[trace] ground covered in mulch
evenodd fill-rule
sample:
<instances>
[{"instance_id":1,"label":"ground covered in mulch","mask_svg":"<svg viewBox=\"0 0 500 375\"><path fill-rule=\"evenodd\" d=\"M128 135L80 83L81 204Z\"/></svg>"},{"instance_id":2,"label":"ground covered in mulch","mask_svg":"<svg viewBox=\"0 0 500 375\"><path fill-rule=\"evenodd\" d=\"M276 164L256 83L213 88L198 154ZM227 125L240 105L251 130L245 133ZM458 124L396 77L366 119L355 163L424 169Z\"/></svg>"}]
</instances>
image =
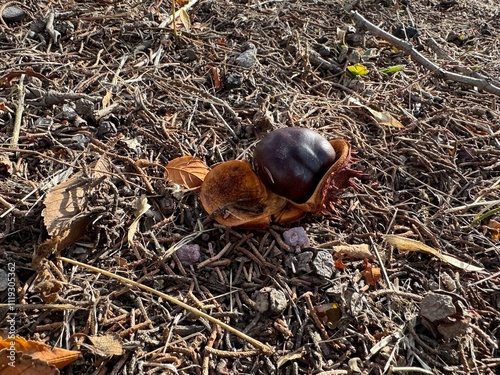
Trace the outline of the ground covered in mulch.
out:
<instances>
[{"instance_id":1,"label":"ground covered in mulch","mask_svg":"<svg viewBox=\"0 0 500 375\"><path fill-rule=\"evenodd\" d=\"M0 261L4 270L14 264L16 277L15 332L22 337L81 352L80 359L60 371L67 374L377 374L386 373L495 374L499 369L500 253L500 111L498 94L440 77L384 39L358 27L348 12L352 9L387 33L410 38L414 49L445 70L500 86L500 18L497 0L419 1L291 1L199 0L172 27L169 1L30 1L5 3L26 11L25 18L0 23ZM350 142L357 160L352 168L365 173L355 181L359 189L346 188L333 215L309 215L291 226L305 228L310 248L292 249L284 243L283 234L288 228L277 224L265 230L242 230L221 226L202 209L197 193L166 181L163 166L178 156L193 155L211 167L226 160L251 159L255 144L272 129L289 126L312 128L328 139L343 138ZM266 353L233 333L158 296L98 272L64 262L59 255L105 270L177 298L273 349ZM58 192L78 206L61 218L47 217L48 193L70 179ZM477 273L448 263L444 258L420 250L423 244L483 270ZM185 244L199 245L200 260L181 259L175 252ZM413 239L411 250L398 249L386 239ZM369 73L356 76L346 70L359 62ZM377 119L366 107L393 116L389 122ZM256 49L255 60L243 60L242 53ZM386 74L379 70L398 65L404 69ZM2 327L7 323L7 306L2 304ZM328 266L309 259L320 254ZM102 346L93 338L102 336L110 341ZM366 276L372 266L376 282ZM143 215L137 216L138 202L142 202ZM7 289L0 291L6 304Z\"/></svg>"}]
</instances>

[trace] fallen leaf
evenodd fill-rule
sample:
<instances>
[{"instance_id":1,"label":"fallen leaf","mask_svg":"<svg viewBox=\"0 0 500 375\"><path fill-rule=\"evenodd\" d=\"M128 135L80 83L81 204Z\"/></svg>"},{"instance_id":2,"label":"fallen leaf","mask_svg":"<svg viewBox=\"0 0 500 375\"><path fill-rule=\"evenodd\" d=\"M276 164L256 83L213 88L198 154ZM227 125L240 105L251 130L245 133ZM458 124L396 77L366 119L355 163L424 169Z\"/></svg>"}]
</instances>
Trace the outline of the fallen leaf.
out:
<instances>
[{"instance_id":1,"label":"fallen leaf","mask_svg":"<svg viewBox=\"0 0 500 375\"><path fill-rule=\"evenodd\" d=\"M112 98L112 92L108 90L107 90L105 95L103 96L102 101L102 106L103 108L107 108L109 105Z\"/></svg>"},{"instance_id":2,"label":"fallen leaf","mask_svg":"<svg viewBox=\"0 0 500 375\"><path fill-rule=\"evenodd\" d=\"M33 256L32 262L34 269L37 269L43 259L47 258L53 254L61 251L71 245L85 234L87 226L91 221L91 217L83 217L80 219L74 220L69 227L60 233L49 238L38 245Z\"/></svg>"},{"instance_id":3,"label":"fallen leaf","mask_svg":"<svg viewBox=\"0 0 500 375\"><path fill-rule=\"evenodd\" d=\"M478 267L464 262L450 255L440 253L439 251L424 244L418 241L406 238L401 236L395 235L384 235L383 238L389 243L396 248L401 251L418 251L426 253L434 256L447 263L459 268L472 272L478 272L483 273L485 272L484 268Z\"/></svg>"},{"instance_id":4,"label":"fallen leaf","mask_svg":"<svg viewBox=\"0 0 500 375\"><path fill-rule=\"evenodd\" d=\"M12 355L9 349L2 349L0 352L0 375L59 375L59 371L56 367L38 359L33 358L29 355L16 352Z\"/></svg>"},{"instance_id":5,"label":"fallen leaf","mask_svg":"<svg viewBox=\"0 0 500 375\"><path fill-rule=\"evenodd\" d=\"M363 272L362 273L366 283L369 285L376 285L376 284L380 278L381 274L381 270L377 267L373 267L371 263L367 260L369 259L364 259L363 264L365 268Z\"/></svg>"},{"instance_id":6,"label":"fallen leaf","mask_svg":"<svg viewBox=\"0 0 500 375\"><path fill-rule=\"evenodd\" d=\"M142 215L148 211L151 206L147 203L147 198L144 194L137 199L136 203L136 207L135 218L128 230L128 235L127 235L129 247L133 245L133 239L137 230L139 222L140 219Z\"/></svg>"},{"instance_id":7,"label":"fallen leaf","mask_svg":"<svg viewBox=\"0 0 500 375\"><path fill-rule=\"evenodd\" d=\"M382 125L387 126L399 128L404 128L403 124L392 116L389 112L385 111L381 112L374 110L368 106L364 105L356 98L350 97L347 102L360 106L365 109L368 110L378 123Z\"/></svg>"},{"instance_id":8,"label":"fallen leaf","mask_svg":"<svg viewBox=\"0 0 500 375\"><path fill-rule=\"evenodd\" d=\"M342 317L342 313L340 307L337 303L329 303L316 306L315 307L317 315L321 320L324 325L331 329L336 328L341 317Z\"/></svg>"},{"instance_id":9,"label":"fallen leaf","mask_svg":"<svg viewBox=\"0 0 500 375\"><path fill-rule=\"evenodd\" d=\"M87 336L94 346L95 354L102 356L123 355L123 349L122 342L119 335L108 334L103 336Z\"/></svg>"},{"instance_id":10,"label":"fallen leaf","mask_svg":"<svg viewBox=\"0 0 500 375\"><path fill-rule=\"evenodd\" d=\"M480 227L482 231L483 230L488 230L490 233L491 239L494 241L499 241L500 239L500 222L499 222L495 220L491 219L488 225L484 225Z\"/></svg>"},{"instance_id":11,"label":"fallen leaf","mask_svg":"<svg viewBox=\"0 0 500 375\"><path fill-rule=\"evenodd\" d=\"M397 65L393 66L386 68L379 69L379 70L381 73L390 74L403 70L405 67L405 65Z\"/></svg>"},{"instance_id":12,"label":"fallen leaf","mask_svg":"<svg viewBox=\"0 0 500 375\"><path fill-rule=\"evenodd\" d=\"M337 258L335 262L335 268L338 269L345 269L347 266L343 263L342 258Z\"/></svg>"},{"instance_id":13,"label":"fallen leaf","mask_svg":"<svg viewBox=\"0 0 500 375\"><path fill-rule=\"evenodd\" d=\"M356 76L363 75L365 75L369 73L368 69L363 65L361 64L355 64L347 67L347 70L351 73Z\"/></svg>"},{"instance_id":14,"label":"fallen leaf","mask_svg":"<svg viewBox=\"0 0 500 375\"><path fill-rule=\"evenodd\" d=\"M219 73L219 69L216 67L211 65L207 66L212 76L213 81L215 89L219 89L223 88L223 84Z\"/></svg>"},{"instance_id":15,"label":"fallen leaf","mask_svg":"<svg viewBox=\"0 0 500 375\"><path fill-rule=\"evenodd\" d=\"M85 197L88 193L100 179L104 179L108 176L111 169L111 164L106 157L101 157L90 170L89 175L86 179L81 172L75 174L67 180L60 183L51 189L47 194L43 203L45 207L42 212L44 223L50 238L45 241L38 246L34 255L32 264L36 269L43 259L58 251L61 251L72 244L84 234L88 225L91 220L90 216L84 212Z\"/></svg>"},{"instance_id":16,"label":"fallen leaf","mask_svg":"<svg viewBox=\"0 0 500 375\"><path fill-rule=\"evenodd\" d=\"M356 259L364 259L366 258L371 259L375 259L374 255L370 251L369 245L365 244L354 244L352 245L340 245L332 247L333 253L334 256L338 257Z\"/></svg>"},{"instance_id":17,"label":"fallen leaf","mask_svg":"<svg viewBox=\"0 0 500 375\"><path fill-rule=\"evenodd\" d=\"M32 340L26 340L22 337L8 338L2 337L0 340L0 349L10 349L11 345L15 346L15 351L24 354L29 355L33 358L43 361L60 369L77 360L80 356L80 352L58 348L51 349L47 344Z\"/></svg>"},{"instance_id":18,"label":"fallen leaf","mask_svg":"<svg viewBox=\"0 0 500 375\"><path fill-rule=\"evenodd\" d=\"M372 109L368 107L366 107L368 110L377 121L379 124L398 128L404 128L404 126L388 112L387 111L379 112Z\"/></svg>"},{"instance_id":19,"label":"fallen leaf","mask_svg":"<svg viewBox=\"0 0 500 375\"><path fill-rule=\"evenodd\" d=\"M110 164L106 157L102 157L97 161L95 165L91 170L89 178L85 179L82 172L77 173L65 181L57 185L48 192L43 203L45 207L42 212L43 220L49 236L60 235L66 230L71 228L76 216L81 213L85 195L92 186L91 184L103 176L107 176L110 170Z\"/></svg>"},{"instance_id":20,"label":"fallen leaf","mask_svg":"<svg viewBox=\"0 0 500 375\"><path fill-rule=\"evenodd\" d=\"M85 194L85 190L80 183L82 175L79 172L72 177L65 181L59 184L49 191L44 201L45 208L43 209L42 214L47 231L50 236L59 235L70 226L71 220L75 218L81 211L81 207Z\"/></svg>"},{"instance_id":21,"label":"fallen leaf","mask_svg":"<svg viewBox=\"0 0 500 375\"><path fill-rule=\"evenodd\" d=\"M201 159L191 156L183 156L174 159L168 163L165 169L165 178L172 182L182 186L188 189L195 189L200 187L210 169Z\"/></svg>"}]
</instances>

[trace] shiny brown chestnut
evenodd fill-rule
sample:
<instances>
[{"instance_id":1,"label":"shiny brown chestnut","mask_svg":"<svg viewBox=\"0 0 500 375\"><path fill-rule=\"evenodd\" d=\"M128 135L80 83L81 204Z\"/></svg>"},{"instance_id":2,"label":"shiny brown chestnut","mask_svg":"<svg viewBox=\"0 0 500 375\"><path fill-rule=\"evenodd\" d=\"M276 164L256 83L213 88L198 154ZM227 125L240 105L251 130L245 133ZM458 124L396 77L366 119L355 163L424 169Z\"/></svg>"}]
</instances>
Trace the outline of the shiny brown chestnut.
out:
<instances>
[{"instance_id":1,"label":"shiny brown chestnut","mask_svg":"<svg viewBox=\"0 0 500 375\"><path fill-rule=\"evenodd\" d=\"M258 143L254 151L253 158L254 168L261 181L269 190L278 195L297 203L304 203L309 199L325 174L334 163L336 159L336 153L329 141L313 130L305 128L281 128L271 132Z\"/></svg>"}]
</instances>

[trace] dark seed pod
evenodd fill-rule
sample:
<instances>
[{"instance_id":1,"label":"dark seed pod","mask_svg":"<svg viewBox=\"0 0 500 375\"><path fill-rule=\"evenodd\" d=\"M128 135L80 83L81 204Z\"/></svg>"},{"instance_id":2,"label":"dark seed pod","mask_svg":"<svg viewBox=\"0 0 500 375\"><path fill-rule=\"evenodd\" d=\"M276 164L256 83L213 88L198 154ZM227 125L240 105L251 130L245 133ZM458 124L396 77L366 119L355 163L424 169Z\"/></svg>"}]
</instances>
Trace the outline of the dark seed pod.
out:
<instances>
[{"instance_id":1,"label":"dark seed pod","mask_svg":"<svg viewBox=\"0 0 500 375\"><path fill-rule=\"evenodd\" d=\"M258 143L254 151L254 169L264 185L274 193L298 203L306 202L310 197L325 174L335 161L336 155L334 148L325 138L313 130L304 128L281 128L271 132Z\"/></svg>"}]
</instances>

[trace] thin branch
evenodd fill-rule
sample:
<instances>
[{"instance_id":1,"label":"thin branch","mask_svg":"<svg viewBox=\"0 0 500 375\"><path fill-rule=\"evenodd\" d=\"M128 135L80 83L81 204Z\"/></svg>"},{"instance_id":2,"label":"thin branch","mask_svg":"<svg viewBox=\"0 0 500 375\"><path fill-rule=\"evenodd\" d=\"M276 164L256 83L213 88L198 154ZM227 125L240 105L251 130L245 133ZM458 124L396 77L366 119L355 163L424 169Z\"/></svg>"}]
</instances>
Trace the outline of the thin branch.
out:
<instances>
[{"instance_id":1,"label":"thin branch","mask_svg":"<svg viewBox=\"0 0 500 375\"><path fill-rule=\"evenodd\" d=\"M420 65L432 72L435 76L446 80L450 80L468 85L485 91L500 96L500 87L493 84L490 79L480 79L466 76L450 72L440 67L415 50L411 44L396 37L386 32L374 24L367 20L357 12L353 10L350 14L353 19L355 19L359 26L369 31L376 36L387 41L404 52Z\"/></svg>"},{"instance_id":2,"label":"thin branch","mask_svg":"<svg viewBox=\"0 0 500 375\"><path fill-rule=\"evenodd\" d=\"M269 355L273 354L274 350L269 346L255 339L219 320L206 313L199 310L181 301L174 297L158 291L155 289L99 268L64 257L60 257L59 259L67 263L82 267L92 271L120 281L131 286L136 287L160 297L169 302L177 305L197 316L202 317L246 341L255 347L262 351L262 353Z\"/></svg>"}]
</instances>

